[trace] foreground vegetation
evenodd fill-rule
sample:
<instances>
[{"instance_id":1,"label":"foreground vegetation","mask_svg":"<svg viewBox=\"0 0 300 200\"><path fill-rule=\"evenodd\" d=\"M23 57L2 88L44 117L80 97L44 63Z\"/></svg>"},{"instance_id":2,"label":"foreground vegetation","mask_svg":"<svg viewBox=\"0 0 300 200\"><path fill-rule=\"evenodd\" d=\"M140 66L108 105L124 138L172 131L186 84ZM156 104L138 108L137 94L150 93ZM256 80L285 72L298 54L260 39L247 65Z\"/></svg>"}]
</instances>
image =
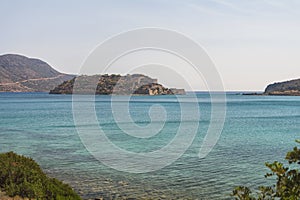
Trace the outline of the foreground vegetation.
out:
<instances>
[{"instance_id":1,"label":"foreground vegetation","mask_svg":"<svg viewBox=\"0 0 300 200\"><path fill-rule=\"evenodd\" d=\"M0 190L4 192L8 195L12 197L17 195L26 198L34 199L57 200L77 200L81 199L72 189L71 187L54 178L50 178L45 174L43 172L40 167L33 159L18 155L12 152L6 153L0 153Z\"/></svg>"},{"instance_id":2,"label":"foreground vegetation","mask_svg":"<svg viewBox=\"0 0 300 200\"><path fill-rule=\"evenodd\" d=\"M233 190L232 195L235 199L240 200L271 200L275 199L290 200L296 200L300 199L300 173L299 169L300 161L300 148L295 147L292 151L288 152L285 159L287 160L290 166L286 167L281 163L276 161L272 163L266 163L266 165L271 171L271 173L267 173L264 177L276 176L277 183L272 186L262 186L258 188L258 192L254 194L249 188L245 186L241 186L237 187ZM298 139L297 143L300 143Z\"/></svg>"}]
</instances>

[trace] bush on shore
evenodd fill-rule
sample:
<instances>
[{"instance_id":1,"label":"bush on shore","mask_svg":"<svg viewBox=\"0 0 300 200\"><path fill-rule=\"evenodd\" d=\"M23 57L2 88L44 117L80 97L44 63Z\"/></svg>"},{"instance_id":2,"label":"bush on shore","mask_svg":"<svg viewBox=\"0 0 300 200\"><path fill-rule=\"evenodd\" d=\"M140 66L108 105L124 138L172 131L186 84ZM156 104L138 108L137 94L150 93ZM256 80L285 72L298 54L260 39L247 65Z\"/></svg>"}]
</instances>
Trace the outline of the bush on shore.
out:
<instances>
[{"instance_id":1,"label":"bush on shore","mask_svg":"<svg viewBox=\"0 0 300 200\"><path fill-rule=\"evenodd\" d=\"M13 152L6 153L0 153L0 189L8 195L12 197L17 195L26 198L34 199L57 200L79 200L81 199L72 189L69 185L63 183L57 179L48 177L42 170L38 164L32 159L24 156L18 155Z\"/></svg>"},{"instance_id":2,"label":"bush on shore","mask_svg":"<svg viewBox=\"0 0 300 200\"><path fill-rule=\"evenodd\" d=\"M231 195L238 200L273 200L277 199L286 200L300 200L300 173L299 169L300 163L300 149L294 146L294 149L286 154L285 158L288 162L290 166L285 167L283 163L276 161L272 163L266 163L266 165L271 171L271 173L267 173L264 177L276 176L277 181L274 185L270 186L260 186L257 191L253 196L251 189L245 186L239 186L234 189ZM300 143L300 141L298 140L295 142Z\"/></svg>"}]
</instances>

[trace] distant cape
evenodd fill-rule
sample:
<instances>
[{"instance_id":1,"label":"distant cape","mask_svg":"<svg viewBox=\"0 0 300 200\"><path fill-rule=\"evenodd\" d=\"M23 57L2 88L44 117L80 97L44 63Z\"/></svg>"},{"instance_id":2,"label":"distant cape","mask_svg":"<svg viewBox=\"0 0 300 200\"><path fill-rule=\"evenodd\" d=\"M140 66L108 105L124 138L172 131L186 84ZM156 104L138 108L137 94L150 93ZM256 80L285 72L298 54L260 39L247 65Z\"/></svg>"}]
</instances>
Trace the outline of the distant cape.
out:
<instances>
[{"instance_id":1,"label":"distant cape","mask_svg":"<svg viewBox=\"0 0 300 200\"><path fill-rule=\"evenodd\" d=\"M278 95L295 96L300 96L300 79L297 79L293 80L281 82L278 82L268 85L265 90L263 94L266 95Z\"/></svg>"},{"instance_id":2,"label":"distant cape","mask_svg":"<svg viewBox=\"0 0 300 200\"><path fill-rule=\"evenodd\" d=\"M243 93L243 95L255 95L276 96L300 96L300 79L293 79L295 80L291 80L282 82L276 82L268 85L262 93L257 92L253 93Z\"/></svg>"},{"instance_id":3,"label":"distant cape","mask_svg":"<svg viewBox=\"0 0 300 200\"><path fill-rule=\"evenodd\" d=\"M57 71L44 61L38 59L25 57L25 56L13 54L0 55L0 92L48 92L56 86L67 80L69 80L75 77L75 75L64 74Z\"/></svg>"}]
</instances>

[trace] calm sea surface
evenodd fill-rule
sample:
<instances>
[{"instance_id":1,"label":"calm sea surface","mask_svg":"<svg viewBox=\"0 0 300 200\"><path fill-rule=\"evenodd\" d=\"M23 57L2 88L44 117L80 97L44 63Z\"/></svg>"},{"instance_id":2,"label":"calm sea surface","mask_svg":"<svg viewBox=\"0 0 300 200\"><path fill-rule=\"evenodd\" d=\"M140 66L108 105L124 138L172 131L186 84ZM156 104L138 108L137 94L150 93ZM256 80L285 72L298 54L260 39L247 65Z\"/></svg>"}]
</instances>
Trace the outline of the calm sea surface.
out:
<instances>
[{"instance_id":1,"label":"calm sea surface","mask_svg":"<svg viewBox=\"0 0 300 200\"><path fill-rule=\"evenodd\" d=\"M88 199L102 197L106 199L125 198L140 198L145 197L173 199L181 198L186 199L228 199L232 188L237 185L246 185L253 187L270 182L262 176L268 171L264 165L266 161L282 160L286 152L296 145L295 140L300 138L300 97L250 96L227 94L227 115L223 132L217 144L210 154L204 159L198 159L198 153L210 121L210 99L208 94L198 92L197 97L201 112L198 133L193 143L181 158L172 164L158 171L141 174L136 174L121 172L108 168L90 155L81 142L75 127L72 110L72 96L64 95L51 95L44 93L0 93L0 152L13 151L34 158L48 174L69 183L83 198ZM161 148L173 138L180 123L180 108L175 96L136 96L131 98L130 111L133 120L140 126L146 126L151 122L148 113L150 107L155 104L163 106L167 113L167 120L162 131L153 138L145 139L136 139L123 133L112 117L110 96L97 96L95 105L99 123L110 140L119 147L135 152L146 152ZM189 102L189 96L185 96L186 101ZM122 104L122 97L120 97L120 104ZM155 119L150 123L156 123Z\"/></svg>"}]
</instances>

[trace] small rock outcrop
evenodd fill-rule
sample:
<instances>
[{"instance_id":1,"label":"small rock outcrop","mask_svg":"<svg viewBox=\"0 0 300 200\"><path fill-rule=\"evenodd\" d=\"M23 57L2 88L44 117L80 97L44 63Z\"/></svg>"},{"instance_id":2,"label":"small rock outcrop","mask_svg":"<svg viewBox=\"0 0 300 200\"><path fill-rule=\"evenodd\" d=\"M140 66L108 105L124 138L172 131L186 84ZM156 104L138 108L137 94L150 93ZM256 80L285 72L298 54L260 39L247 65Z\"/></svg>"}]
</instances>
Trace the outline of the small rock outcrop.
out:
<instances>
[{"instance_id":1,"label":"small rock outcrop","mask_svg":"<svg viewBox=\"0 0 300 200\"><path fill-rule=\"evenodd\" d=\"M185 94L184 89L175 89L177 88L170 89L163 86L157 82L157 80L141 74L135 74L123 76L114 74L110 75L107 74L103 75L97 75L89 76L83 75L64 82L56 87L50 91L50 94L73 94L73 92L79 94L87 94L110 95L132 95L172 95L176 94L180 95Z\"/></svg>"},{"instance_id":2,"label":"small rock outcrop","mask_svg":"<svg viewBox=\"0 0 300 200\"><path fill-rule=\"evenodd\" d=\"M290 96L300 96L300 79L294 79L296 80L292 80L283 82L279 82L272 84L268 85L265 90L263 94L266 95L280 95L285 96L283 95Z\"/></svg>"}]
</instances>

